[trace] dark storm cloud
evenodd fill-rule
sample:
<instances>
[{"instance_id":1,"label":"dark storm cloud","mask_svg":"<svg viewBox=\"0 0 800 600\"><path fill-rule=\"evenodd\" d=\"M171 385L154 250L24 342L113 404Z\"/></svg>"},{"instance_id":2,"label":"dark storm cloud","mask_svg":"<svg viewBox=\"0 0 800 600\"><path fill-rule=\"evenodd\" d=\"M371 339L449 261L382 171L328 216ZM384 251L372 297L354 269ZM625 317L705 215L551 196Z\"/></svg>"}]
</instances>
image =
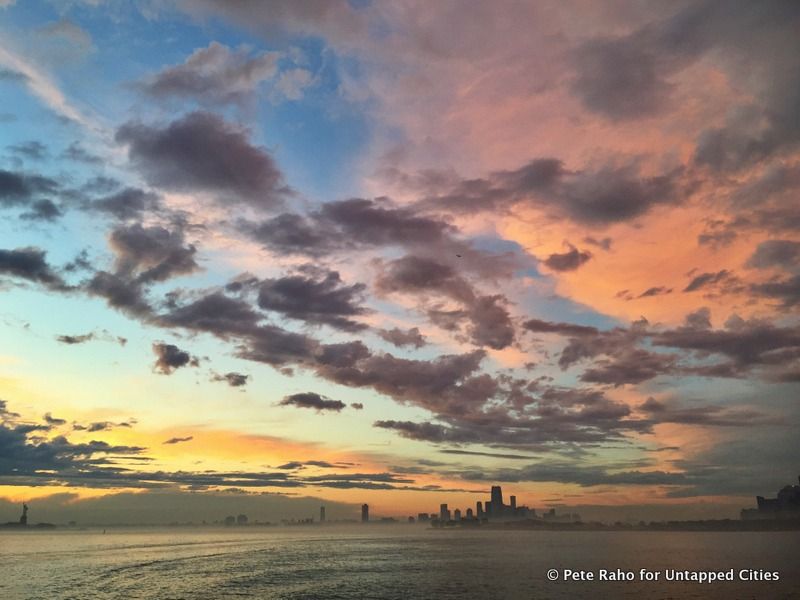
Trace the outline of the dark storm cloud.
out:
<instances>
[{"instance_id":1,"label":"dark storm cloud","mask_svg":"<svg viewBox=\"0 0 800 600\"><path fill-rule=\"evenodd\" d=\"M227 122L217 115L205 112L193 112L163 127L151 126L136 122L124 125L117 131L116 141L128 145L130 159L151 185L176 192L205 192L211 194L222 204L241 203L258 209L271 210L280 207L292 193L271 155L264 149L251 144L245 131Z\"/></svg>"},{"instance_id":2,"label":"dark storm cloud","mask_svg":"<svg viewBox=\"0 0 800 600\"><path fill-rule=\"evenodd\" d=\"M194 100L205 105L242 104L252 99L254 93L262 82L273 77L277 72L279 54L272 52L251 54L247 49L234 50L217 42L211 42L208 47L195 50L184 63L166 68L142 81L138 87L149 96L162 99L171 98Z\"/></svg>"},{"instance_id":3,"label":"dark storm cloud","mask_svg":"<svg viewBox=\"0 0 800 600\"><path fill-rule=\"evenodd\" d=\"M40 142L33 140L32 141L22 142L8 147L11 152L19 156L33 160L42 160L48 157L47 147Z\"/></svg>"},{"instance_id":4,"label":"dark storm cloud","mask_svg":"<svg viewBox=\"0 0 800 600\"><path fill-rule=\"evenodd\" d=\"M55 290L64 291L68 289L62 278L56 273L46 260L46 252L33 247L8 250L0 250L0 276L9 276L19 278L38 283Z\"/></svg>"},{"instance_id":5,"label":"dark storm cloud","mask_svg":"<svg viewBox=\"0 0 800 600\"><path fill-rule=\"evenodd\" d=\"M363 410L364 406L363 403L355 402L351 403L349 406L355 410Z\"/></svg>"},{"instance_id":6,"label":"dark storm cloud","mask_svg":"<svg viewBox=\"0 0 800 600\"><path fill-rule=\"evenodd\" d=\"M169 445L173 445L175 444L188 442L194 440L193 436L189 436L185 437L175 437L167 439L161 444Z\"/></svg>"},{"instance_id":7,"label":"dark storm cloud","mask_svg":"<svg viewBox=\"0 0 800 600\"><path fill-rule=\"evenodd\" d=\"M592 254L586 251L581 251L569 244L569 250L564 253L555 253L550 255L543 261L546 266L555 271L572 271L577 269L592 258Z\"/></svg>"},{"instance_id":8,"label":"dark storm cloud","mask_svg":"<svg viewBox=\"0 0 800 600\"><path fill-rule=\"evenodd\" d=\"M191 273L200 268L195 261L196 247L185 243L183 232L179 228L171 231L159 226L145 227L138 223L113 229L109 235L109 244L116 256L116 275L132 279L140 283L163 281L176 276Z\"/></svg>"},{"instance_id":9,"label":"dark storm cloud","mask_svg":"<svg viewBox=\"0 0 800 600\"><path fill-rule=\"evenodd\" d=\"M156 360L153 367L156 372L167 375L172 374L176 369L187 366L198 366L198 358L193 356L174 345L157 342L152 344L152 349L156 356Z\"/></svg>"},{"instance_id":10,"label":"dark storm cloud","mask_svg":"<svg viewBox=\"0 0 800 600\"><path fill-rule=\"evenodd\" d=\"M266 279L261 282L258 293L258 304L261 309L277 312L292 318L315 324L325 324L338 329L353 332L365 329L366 325L357 322L351 319L364 314L368 311L360 305L364 302L366 286L362 284L344 285L337 271L320 271L307 274L302 273L282 277L277 279Z\"/></svg>"},{"instance_id":11,"label":"dark storm cloud","mask_svg":"<svg viewBox=\"0 0 800 600\"><path fill-rule=\"evenodd\" d=\"M748 259L747 266L760 269L763 269L775 267L787 269L791 269L800 265L800 242L789 240L767 240L759 244L752 256Z\"/></svg>"},{"instance_id":12,"label":"dark storm cloud","mask_svg":"<svg viewBox=\"0 0 800 600\"><path fill-rule=\"evenodd\" d=\"M313 392L306 392L304 393L298 393L286 396L281 400L280 405L285 406L293 406L301 408L311 408L319 412L327 410L338 412L345 408L346 404L338 400L330 399Z\"/></svg>"},{"instance_id":13,"label":"dark storm cloud","mask_svg":"<svg viewBox=\"0 0 800 600\"><path fill-rule=\"evenodd\" d=\"M120 220L131 220L141 218L144 214L157 211L160 207L160 198L155 194L136 188L129 187L98 199L88 205L89 209L110 215Z\"/></svg>"},{"instance_id":14,"label":"dark storm cloud","mask_svg":"<svg viewBox=\"0 0 800 600\"><path fill-rule=\"evenodd\" d=\"M226 382L231 387L242 387L247 384L250 376L235 372L229 372L224 374L216 374L212 377L212 381L219 382Z\"/></svg>"},{"instance_id":15,"label":"dark storm cloud","mask_svg":"<svg viewBox=\"0 0 800 600\"><path fill-rule=\"evenodd\" d=\"M53 194L58 192L59 186L55 180L38 175L32 175L4 170L0 169L0 206L5 207L21 206L27 204L41 194Z\"/></svg>"},{"instance_id":16,"label":"dark storm cloud","mask_svg":"<svg viewBox=\"0 0 800 600\"><path fill-rule=\"evenodd\" d=\"M381 338L397 347L404 347L411 346L418 349L423 347L427 344L425 336L421 334L419 328L415 327L407 330L396 328L389 330L381 329L376 332Z\"/></svg>"}]
</instances>

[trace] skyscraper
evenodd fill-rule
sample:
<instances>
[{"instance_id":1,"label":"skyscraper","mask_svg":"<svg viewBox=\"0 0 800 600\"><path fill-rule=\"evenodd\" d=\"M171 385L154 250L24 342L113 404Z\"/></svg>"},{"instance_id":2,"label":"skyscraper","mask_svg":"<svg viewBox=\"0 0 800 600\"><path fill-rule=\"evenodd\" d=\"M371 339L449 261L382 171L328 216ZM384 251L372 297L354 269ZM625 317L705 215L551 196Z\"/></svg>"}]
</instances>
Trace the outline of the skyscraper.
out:
<instances>
[{"instance_id":1,"label":"skyscraper","mask_svg":"<svg viewBox=\"0 0 800 600\"><path fill-rule=\"evenodd\" d=\"M477 519L478 518L480 519L484 517L484 511L483 502L481 501L477 501L476 510Z\"/></svg>"},{"instance_id":2,"label":"skyscraper","mask_svg":"<svg viewBox=\"0 0 800 600\"><path fill-rule=\"evenodd\" d=\"M515 495L511 495L510 498L510 506L512 510L512 511L516 510L516 497Z\"/></svg>"},{"instance_id":3,"label":"skyscraper","mask_svg":"<svg viewBox=\"0 0 800 600\"><path fill-rule=\"evenodd\" d=\"M450 521L450 512L446 503L440 504L440 512L439 517L440 521L445 522Z\"/></svg>"},{"instance_id":4,"label":"skyscraper","mask_svg":"<svg viewBox=\"0 0 800 600\"><path fill-rule=\"evenodd\" d=\"M364 503L366 504L362 504L361 511L361 521L365 523L369 521L369 508L368 504Z\"/></svg>"},{"instance_id":5,"label":"skyscraper","mask_svg":"<svg viewBox=\"0 0 800 600\"><path fill-rule=\"evenodd\" d=\"M493 512L500 512L500 510L503 505L502 489L501 486L491 486L491 501L493 509Z\"/></svg>"},{"instance_id":6,"label":"skyscraper","mask_svg":"<svg viewBox=\"0 0 800 600\"><path fill-rule=\"evenodd\" d=\"M320 522L323 523L326 521L326 511L325 506L321 506L320 509Z\"/></svg>"}]
</instances>

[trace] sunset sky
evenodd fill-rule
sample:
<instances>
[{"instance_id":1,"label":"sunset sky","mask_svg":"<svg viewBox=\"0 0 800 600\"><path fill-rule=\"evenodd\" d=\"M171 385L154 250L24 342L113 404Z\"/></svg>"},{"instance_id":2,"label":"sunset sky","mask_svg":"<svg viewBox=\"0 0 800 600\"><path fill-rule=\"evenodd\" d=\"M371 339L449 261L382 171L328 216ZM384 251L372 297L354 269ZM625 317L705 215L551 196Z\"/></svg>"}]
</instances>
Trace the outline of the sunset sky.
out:
<instances>
[{"instance_id":1,"label":"sunset sky","mask_svg":"<svg viewBox=\"0 0 800 600\"><path fill-rule=\"evenodd\" d=\"M225 498L280 501L263 518L302 514L323 499L333 517L350 517L364 501L380 516L472 506L496 483L530 507L583 507L625 517L634 506L655 515L730 516L797 478L800 463L800 2L510 1L237 0L0 1L0 499L0 521L15 519L22 499L52 507L126 506L166 499L174 508L209 499L207 519L224 517Z\"/></svg>"}]
</instances>

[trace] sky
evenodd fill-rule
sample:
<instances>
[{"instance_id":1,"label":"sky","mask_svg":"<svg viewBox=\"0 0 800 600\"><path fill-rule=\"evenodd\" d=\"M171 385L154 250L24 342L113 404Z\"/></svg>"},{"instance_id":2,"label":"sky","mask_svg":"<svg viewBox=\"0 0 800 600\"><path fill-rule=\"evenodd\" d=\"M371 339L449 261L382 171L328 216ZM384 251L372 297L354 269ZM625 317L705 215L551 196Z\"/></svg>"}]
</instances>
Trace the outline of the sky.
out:
<instances>
[{"instance_id":1,"label":"sky","mask_svg":"<svg viewBox=\"0 0 800 600\"><path fill-rule=\"evenodd\" d=\"M331 518L353 517L365 501L374 515L399 516L474 505L496 483L521 504L613 518L734 516L797 477L800 380L800 5L795 2L663 2L636 0L515 2L286 0L0 1L0 520L16 519L22 500L47 518L139 522L224 518L227 507L242 506L261 519L297 518L325 503Z\"/></svg>"}]
</instances>

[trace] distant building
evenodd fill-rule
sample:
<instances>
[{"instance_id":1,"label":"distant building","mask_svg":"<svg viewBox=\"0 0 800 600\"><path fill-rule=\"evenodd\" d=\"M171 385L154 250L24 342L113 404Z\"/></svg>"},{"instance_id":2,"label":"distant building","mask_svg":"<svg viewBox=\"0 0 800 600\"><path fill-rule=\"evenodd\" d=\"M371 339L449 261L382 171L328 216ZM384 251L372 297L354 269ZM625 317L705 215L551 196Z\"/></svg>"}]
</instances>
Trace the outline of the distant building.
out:
<instances>
[{"instance_id":1,"label":"distant building","mask_svg":"<svg viewBox=\"0 0 800 600\"><path fill-rule=\"evenodd\" d=\"M243 514L239 514L236 519L237 526L238 525L247 525L248 521L248 517L247 516Z\"/></svg>"},{"instance_id":2,"label":"distant building","mask_svg":"<svg viewBox=\"0 0 800 600\"><path fill-rule=\"evenodd\" d=\"M516 497L515 495L511 495L510 498L510 507L512 511L515 511L516 509Z\"/></svg>"},{"instance_id":3,"label":"distant building","mask_svg":"<svg viewBox=\"0 0 800 600\"><path fill-rule=\"evenodd\" d=\"M415 523L416 521L415 517L413 516L408 516L407 521L410 523Z\"/></svg>"},{"instance_id":4,"label":"distant building","mask_svg":"<svg viewBox=\"0 0 800 600\"><path fill-rule=\"evenodd\" d=\"M499 517L503 516L503 510L504 506L503 503L502 490L501 486L491 486L491 508L489 512L491 517Z\"/></svg>"},{"instance_id":5,"label":"distant building","mask_svg":"<svg viewBox=\"0 0 800 600\"><path fill-rule=\"evenodd\" d=\"M469 519L473 519L473 511L471 508L467 508L466 513L466 518Z\"/></svg>"},{"instance_id":6,"label":"distant building","mask_svg":"<svg viewBox=\"0 0 800 600\"><path fill-rule=\"evenodd\" d=\"M429 521L429 517L428 513L419 513L417 517L417 521L420 522L425 522Z\"/></svg>"},{"instance_id":7,"label":"distant building","mask_svg":"<svg viewBox=\"0 0 800 600\"><path fill-rule=\"evenodd\" d=\"M741 518L745 520L764 519L796 519L800 518L800 485L787 485L780 490L775 498L766 498L762 496L756 496L757 509L743 509L741 512ZM800 476L797 481L800 483Z\"/></svg>"},{"instance_id":8,"label":"distant building","mask_svg":"<svg viewBox=\"0 0 800 600\"><path fill-rule=\"evenodd\" d=\"M27 525L27 519L28 507L26 503L23 503L23 511L21 516L19 520L20 525L24 525L23 526Z\"/></svg>"},{"instance_id":9,"label":"distant building","mask_svg":"<svg viewBox=\"0 0 800 600\"><path fill-rule=\"evenodd\" d=\"M462 515L461 510L459 509L455 509L454 514L454 520L457 521L461 521Z\"/></svg>"},{"instance_id":10,"label":"distant building","mask_svg":"<svg viewBox=\"0 0 800 600\"><path fill-rule=\"evenodd\" d=\"M321 506L320 509L320 523L324 523L326 520L326 510L325 506Z\"/></svg>"},{"instance_id":11,"label":"distant building","mask_svg":"<svg viewBox=\"0 0 800 600\"><path fill-rule=\"evenodd\" d=\"M369 522L369 505L365 503L366 504L362 504L361 511L361 521L364 523Z\"/></svg>"},{"instance_id":12,"label":"distant building","mask_svg":"<svg viewBox=\"0 0 800 600\"><path fill-rule=\"evenodd\" d=\"M450 511L447 504L443 502L440 506L439 520L444 523L449 522L451 519Z\"/></svg>"},{"instance_id":13,"label":"distant building","mask_svg":"<svg viewBox=\"0 0 800 600\"><path fill-rule=\"evenodd\" d=\"M233 526L236 522L236 518L233 516L226 516L224 520L224 524L227 526Z\"/></svg>"},{"instance_id":14,"label":"distant building","mask_svg":"<svg viewBox=\"0 0 800 600\"><path fill-rule=\"evenodd\" d=\"M483 502L479 501L477 501L476 509L477 517L477 518L482 519L484 516L484 511Z\"/></svg>"}]
</instances>

